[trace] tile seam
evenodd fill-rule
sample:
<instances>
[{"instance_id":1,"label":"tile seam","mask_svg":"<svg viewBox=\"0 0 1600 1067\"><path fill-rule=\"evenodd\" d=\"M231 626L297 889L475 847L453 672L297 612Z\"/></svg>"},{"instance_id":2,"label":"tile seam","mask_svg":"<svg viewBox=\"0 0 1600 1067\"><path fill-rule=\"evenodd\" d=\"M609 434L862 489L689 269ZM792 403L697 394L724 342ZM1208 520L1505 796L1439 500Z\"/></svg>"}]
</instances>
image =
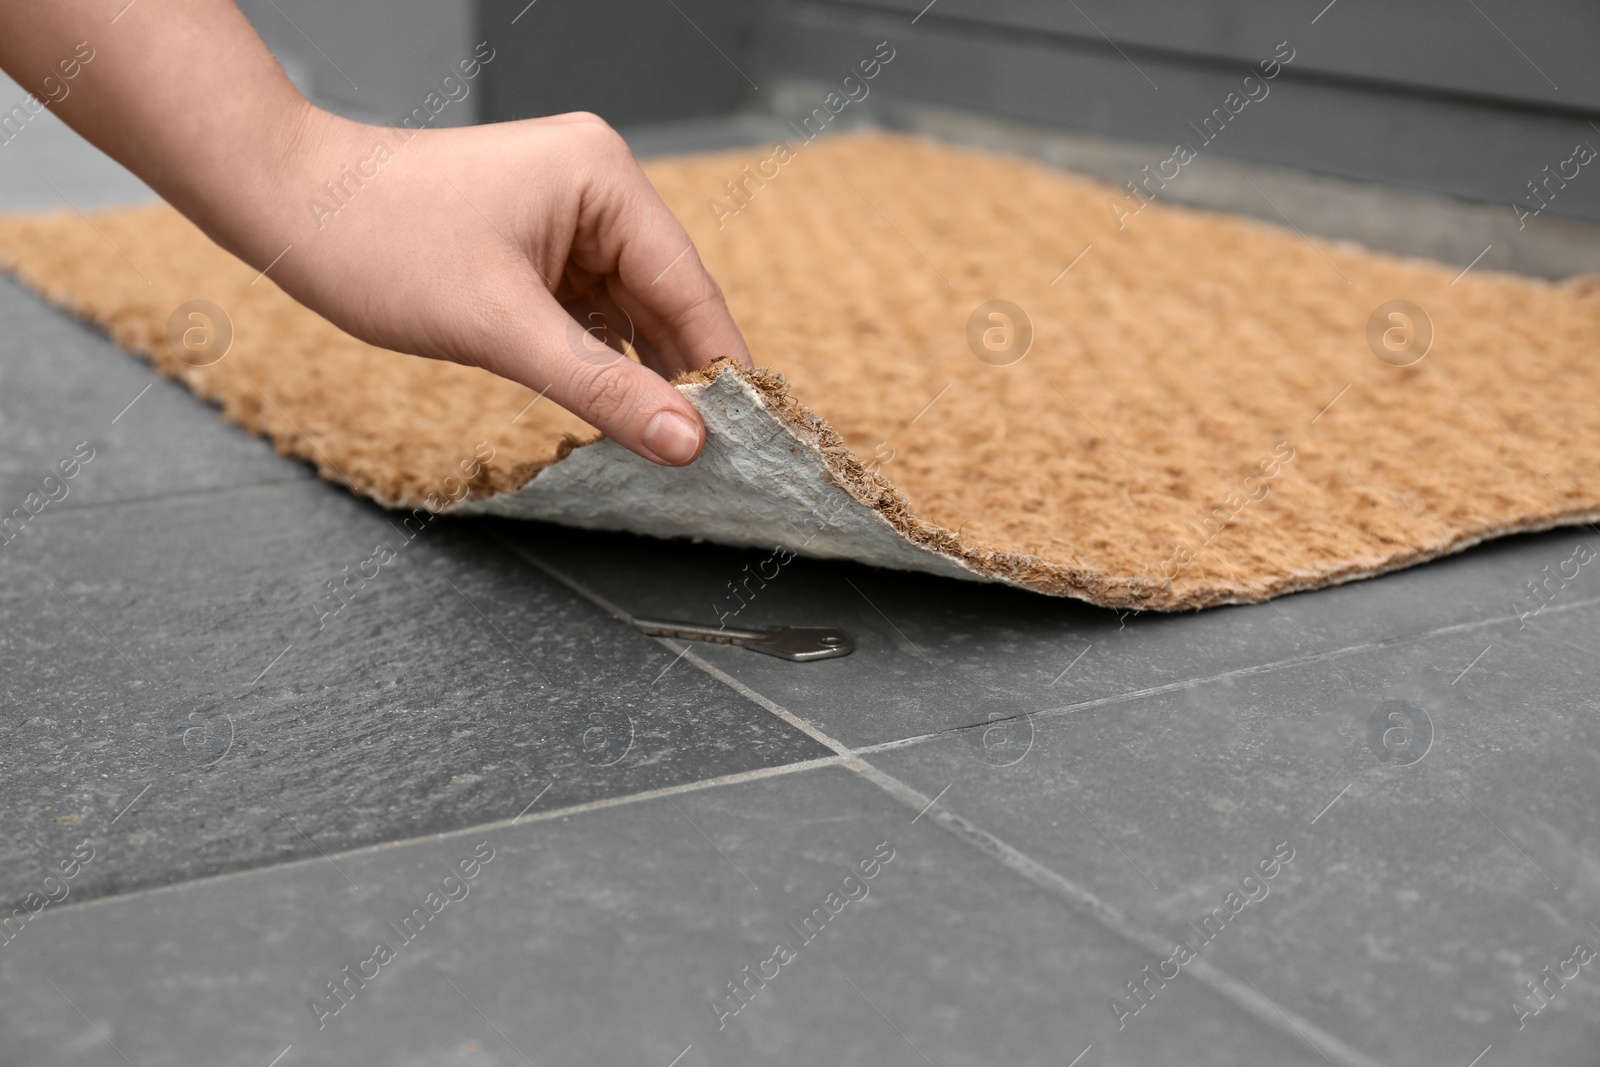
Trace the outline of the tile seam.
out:
<instances>
[{"instance_id":1,"label":"tile seam","mask_svg":"<svg viewBox=\"0 0 1600 1067\"><path fill-rule=\"evenodd\" d=\"M575 804L560 808L444 830L418 836L369 843L340 850L223 872L52 906L48 913L57 915L120 902L270 874L324 863L328 861L362 856L388 850L506 830L517 825L549 821L649 801L838 765L845 761L840 756L832 755L743 771Z\"/></svg>"},{"instance_id":2,"label":"tile seam","mask_svg":"<svg viewBox=\"0 0 1600 1067\"><path fill-rule=\"evenodd\" d=\"M1118 938L1158 958L1169 950L1163 936L1131 920L1110 905L1041 862L945 807L933 814L934 822L963 842L1058 898ZM1208 961L1196 960L1190 967L1191 975L1275 1034L1302 1038L1326 1058L1330 1052L1346 1067L1381 1067L1385 1066L1294 1011L1262 1004L1245 992L1249 985ZM923 812L932 807L931 798L859 757L854 751L760 693L723 672L692 652L685 651L684 659L839 754L834 759L903 806ZM513 545L513 550L580 595L623 619L629 618L618 607L563 572ZM1316 1035L1321 1044L1313 1043L1307 1033Z\"/></svg>"}]
</instances>

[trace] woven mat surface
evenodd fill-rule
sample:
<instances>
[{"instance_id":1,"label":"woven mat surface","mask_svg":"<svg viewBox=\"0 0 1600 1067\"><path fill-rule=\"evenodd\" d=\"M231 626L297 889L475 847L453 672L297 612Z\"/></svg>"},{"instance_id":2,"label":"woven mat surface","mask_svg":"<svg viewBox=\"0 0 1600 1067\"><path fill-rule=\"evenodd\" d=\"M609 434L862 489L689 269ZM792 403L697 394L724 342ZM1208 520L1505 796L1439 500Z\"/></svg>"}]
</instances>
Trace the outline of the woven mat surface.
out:
<instances>
[{"instance_id":1,"label":"woven mat surface","mask_svg":"<svg viewBox=\"0 0 1600 1067\"><path fill-rule=\"evenodd\" d=\"M1031 163L873 133L798 144L781 164L764 149L654 161L646 167L720 281L758 363L783 376L757 375L761 389L833 428L853 455L831 459L842 481L873 481L886 519L984 574L987 567L1031 588L1109 605L1169 610L1256 599L1394 570L1501 534L1590 520L1600 513L1600 283L1588 278L1557 284L1383 255L1244 219L1136 201L1132 194ZM321 474L388 505L420 505L483 440L495 457L469 480L472 498L511 491L598 434L529 390L477 370L380 351L342 334L215 246L170 208L158 205L96 213L0 218L0 264L52 301L86 318ZM166 339L173 310L196 298L224 307L235 330L228 356L205 367L182 362Z\"/></svg>"}]
</instances>

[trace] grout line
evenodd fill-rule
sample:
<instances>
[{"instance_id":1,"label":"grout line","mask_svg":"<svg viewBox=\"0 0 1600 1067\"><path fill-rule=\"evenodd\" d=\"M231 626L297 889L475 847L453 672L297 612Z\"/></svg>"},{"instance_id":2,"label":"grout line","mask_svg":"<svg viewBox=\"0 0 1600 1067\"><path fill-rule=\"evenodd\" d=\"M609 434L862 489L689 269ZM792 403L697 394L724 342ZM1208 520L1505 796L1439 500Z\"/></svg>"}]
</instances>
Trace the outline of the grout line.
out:
<instances>
[{"instance_id":1,"label":"grout line","mask_svg":"<svg viewBox=\"0 0 1600 1067\"><path fill-rule=\"evenodd\" d=\"M685 658L703 671L765 709L804 735L832 750L839 758L851 759L856 753L846 745L828 735L812 724L794 714L705 660L694 652L688 652Z\"/></svg>"},{"instance_id":2,"label":"grout line","mask_svg":"<svg viewBox=\"0 0 1600 1067\"><path fill-rule=\"evenodd\" d=\"M360 892L359 888L320 846L315 843L273 799L269 798L269 802L289 824L307 843L317 850L318 854L354 889Z\"/></svg>"},{"instance_id":3,"label":"grout line","mask_svg":"<svg viewBox=\"0 0 1600 1067\"><path fill-rule=\"evenodd\" d=\"M545 787L512 819L511 824L514 827L521 819L552 787L553 783L547 783Z\"/></svg>"},{"instance_id":4,"label":"grout line","mask_svg":"<svg viewBox=\"0 0 1600 1067\"><path fill-rule=\"evenodd\" d=\"M181 504L210 499L277 490L288 487L318 484L324 481L309 471L304 477L239 486L230 486L162 494L155 496L95 503L79 504L43 513L32 519L34 523L64 522L80 515L173 504Z\"/></svg>"},{"instance_id":5,"label":"grout line","mask_svg":"<svg viewBox=\"0 0 1600 1067\"><path fill-rule=\"evenodd\" d=\"M931 821L1053 895L1061 897L1114 934L1142 950L1160 957L1170 949L1162 935L1146 930L1094 894L944 806L931 816ZM1276 1033L1292 1032L1309 1041L1308 1033L1316 1036L1319 1051L1331 1050L1346 1067L1380 1067L1384 1066L1297 1013L1263 1009L1252 986L1203 959L1195 959L1187 968L1190 974ZM921 817L934 807L933 799L859 757L864 750L853 750L691 652L685 657L702 670L839 754L816 763L838 764L854 772ZM619 608L578 581L522 549L513 549L564 585L621 618L629 618Z\"/></svg>"},{"instance_id":6,"label":"grout line","mask_svg":"<svg viewBox=\"0 0 1600 1067\"><path fill-rule=\"evenodd\" d=\"M852 755L872 755L959 735L975 729L985 729L995 723L1063 717L1082 711L1141 698L1173 692L1226 680L1273 672L1333 659L1348 657L1442 636L1516 621L1517 616L1509 615L1504 618L1497 616L1416 633L1401 635L1313 654L1228 670L1213 675L1201 676L1008 717L948 728L930 733L871 744L850 750ZM1540 615L1562 613L1600 605L1600 596L1559 606L1547 606Z\"/></svg>"},{"instance_id":7,"label":"grout line","mask_svg":"<svg viewBox=\"0 0 1600 1067\"><path fill-rule=\"evenodd\" d=\"M513 827L522 821L537 822L827 767L844 765L916 811L932 806L927 797L858 757L952 735L972 728L961 727L853 750L690 651L686 656L695 666L835 753L829 756L743 772L558 808L528 818L527 814L416 837L377 842L331 853L341 859L426 842L449 840ZM1104 926L1138 946L1159 954L1167 947L1099 899L1001 839L945 808L930 819L1037 885L1075 904ZM1229 678L1285 668L1506 621L1491 619L1365 643L1319 654L1230 671L1034 713L1023 718L1048 717ZM65 912L322 863L324 856L312 856L93 898L52 909L52 913ZM1240 981L1204 960L1196 960L1189 970L1250 1015L1281 1031L1277 1019L1261 1010ZM498 531L490 535L514 553L577 594L623 621L632 619L622 608L548 564ZM1376 1067L1376 1062L1297 1015L1295 1019L1351 1067ZM277 490L302 481L184 494L202 496ZM1599 598L1546 609L1550 614L1574 610L1600 602ZM158 498L106 507L129 506L158 502Z\"/></svg>"},{"instance_id":8,"label":"grout line","mask_svg":"<svg viewBox=\"0 0 1600 1067\"><path fill-rule=\"evenodd\" d=\"M1348 687L1353 691L1358 691L1356 686L1344 674L1322 648L1320 644L1306 634L1292 618L1283 612L1279 606L1272 600L1265 601L1282 620L1290 625L1300 637L1310 644L1315 651L1319 660L1328 661Z\"/></svg>"},{"instance_id":9,"label":"grout line","mask_svg":"<svg viewBox=\"0 0 1600 1067\"><path fill-rule=\"evenodd\" d=\"M655 638L656 641L747 699L775 715L799 732L834 752L836 756L849 756L853 752L848 746L826 734L812 724L800 718L710 663L692 650L692 642L678 643L666 638ZM514 554L531 563L547 575L581 597L600 607L631 627L632 616L588 586L549 564L497 530L492 536Z\"/></svg>"},{"instance_id":10,"label":"grout line","mask_svg":"<svg viewBox=\"0 0 1600 1067\"><path fill-rule=\"evenodd\" d=\"M945 807L931 817L934 823L1049 893L1067 900L1105 928L1141 950L1159 957L1170 953L1170 943L1159 934L1147 931L1102 899L998 837ZM1282 1034L1287 1021L1292 1031L1313 1035L1320 1050L1329 1051L1348 1067L1383 1067L1380 1063L1294 1012L1287 1012L1280 1021L1278 1008L1271 1012L1264 1010L1250 985L1203 958L1195 958L1184 970L1252 1017ZM928 799L918 790L862 760L846 760L845 765L880 788L909 810L919 810Z\"/></svg>"},{"instance_id":11,"label":"grout line","mask_svg":"<svg viewBox=\"0 0 1600 1067\"><path fill-rule=\"evenodd\" d=\"M632 616L604 597L555 568L499 530L493 530L490 536L516 555L522 558L559 583L608 612L631 627Z\"/></svg>"},{"instance_id":12,"label":"grout line","mask_svg":"<svg viewBox=\"0 0 1600 1067\"><path fill-rule=\"evenodd\" d=\"M657 675L649 684L652 689L670 669L678 663L689 651L689 644L685 642L682 648L678 650L677 654ZM665 640L658 638L666 647L671 648L671 645L666 645Z\"/></svg>"},{"instance_id":13,"label":"grout line","mask_svg":"<svg viewBox=\"0 0 1600 1067\"><path fill-rule=\"evenodd\" d=\"M383 850L402 848L423 843L453 840L511 828L522 823L534 823L569 817L645 801L654 800L821 768L841 765L845 761L839 756L827 756L746 771L556 808L534 815L524 812L515 816L414 837L376 842L326 854L331 857L345 859L365 856ZM51 914L71 912L149 896L320 864L325 861L325 855L314 855L184 880L160 886L150 886L53 906L49 910Z\"/></svg>"},{"instance_id":14,"label":"grout line","mask_svg":"<svg viewBox=\"0 0 1600 1067\"><path fill-rule=\"evenodd\" d=\"M343 859L428 842L456 839L509 828L523 821L538 822L838 765L863 777L908 809L924 814L934 805L923 793L858 757L864 754L889 750L971 729L967 726L854 750L690 651L685 657L703 671L832 751L834 755L752 770L552 809L529 818L525 810L517 816L422 836L374 843L331 853ZM1168 949L1159 934L1150 933L1092 893L998 837L945 807L933 814L930 820L1037 886L1065 900L1106 929L1139 948L1159 955ZM1263 1010L1249 985L1201 958L1188 965L1188 971L1241 1010L1276 1031L1283 1032L1281 1023L1313 1035L1348 1067L1382 1067L1379 1063L1292 1011L1280 1018ZM1213 675L1035 713L1026 718L1069 714L1075 711L1222 679L1309 663L1477 627L1507 619L1464 624ZM324 854L99 897L52 909L53 914L93 907L326 862ZM497 532L491 535L514 553L576 593L620 619L632 618L616 605ZM1548 610L1572 610L1600 601L1596 598ZM252 490L282 486L248 487Z\"/></svg>"},{"instance_id":15,"label":"grout line","mask_svg":"<svg viewBox=\"0 0 1600 1067\"><path fill-rule=\"evenodd\" d=\"M1252 982L1247 979L1248 983L1258 996L1270 1006L1302 1037L1309 1046L1332 1065L1332 1061L1310 1039L1291 1019Z\"/></svg>"},{"instance_id":16,"label":"grout line","mask_svg":"<svg viewBox=\"0 0 1600 1067\"><path fill-rule=\"evenodd\" d=\"M912 820L913 825L922 817L935 805L952 786L953 782L949 783L924 806Z\"/></svg>"}]
</instances>

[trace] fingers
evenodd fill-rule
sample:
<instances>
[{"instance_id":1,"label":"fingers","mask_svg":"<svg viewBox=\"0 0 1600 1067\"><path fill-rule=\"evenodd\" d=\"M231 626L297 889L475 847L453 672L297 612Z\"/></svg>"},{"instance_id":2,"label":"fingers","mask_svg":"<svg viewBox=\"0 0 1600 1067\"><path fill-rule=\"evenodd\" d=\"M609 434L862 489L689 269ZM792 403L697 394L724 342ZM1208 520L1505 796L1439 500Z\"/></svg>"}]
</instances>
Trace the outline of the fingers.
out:
<instances>
[{"instance_id":1,"label":"fingers","mask_svg":"<svg viewBox=\"0 0 1600 1067\"><path fill-rule=\"evenodd\" d=\"M559 368L547 396L604 432L611 439L643 457L670 467L691 464L703 449L705 437L703 425L696 410L659 374L619 354L602 364L574 360L564 375Z\"/></svg>"},{"instance_id":2,"label":"fingers","mask_svg":"<svg viewBox=\"0 0 1600 1067\"><path fill-rule=\"evenodd\" d=\"M629 314L615 303L609 294L603 292L594 296L559 301L572 320L578 332L567 331L575 344L569 345L579 357L594 360L608 360L616 354L625 353L629 345L633 345L648 366L651 362L645 351L648 343Z\"/></svg>"},{"instance_id":3,"label":"fingers","mask_svg":"<svg viewBox=\"0 0 1600 1067\"><path fill-rule=\"evenodd\" d=\"M703 265L684 228L672 214L631 156L619 160L616 152L628 153L620 138L610 132L597 135L610 146L602 153L608 157L593 179L599 194L594 199L591 218L579 220L580 231L572 251L582 266L610 279L610 297L632 317L653 351L653 362L667 375L701 368L718 358L728 357L750 367L749 350L727 307L722 292Z\"/></svg>"},{"instance_id":4,"label":"fingers","mask_svg":"<svg viewBox=\"0 0 1600 1067\"><path fill-rule=\"evenodd\" d=\"M505 317L502 335L489 340L485 368L535 389L605 433L609 438L645 458L669 466L684 466L696 460L705 443L704 427L695 408L663 376L631 360L607 343L616 337L597 328L586 329L547 295L533 287L522 309Z\"/></svg>"}]
</instances>

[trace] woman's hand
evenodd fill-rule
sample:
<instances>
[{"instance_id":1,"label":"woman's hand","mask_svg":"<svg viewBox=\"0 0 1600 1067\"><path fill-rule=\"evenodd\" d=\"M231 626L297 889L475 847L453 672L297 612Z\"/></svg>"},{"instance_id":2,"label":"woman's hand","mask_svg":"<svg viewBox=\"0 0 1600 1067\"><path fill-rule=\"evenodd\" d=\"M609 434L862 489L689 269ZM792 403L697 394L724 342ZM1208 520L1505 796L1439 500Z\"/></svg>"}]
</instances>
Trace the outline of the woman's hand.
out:
<instances>
[{"instance_id":1,"label":"woman's hand","mask_svg":"<svg viewBox=\"0 0 1600 1067\"><path fill-rule=\"evenodd\" d=\"M749 363L748 353L717 286L619 135L596 116L580 114L469 128L418 131L358 125L309 108L257 206L241 211L237 200L211 223L252 262L264 266L287 247L268 275L286 291L348 332L384 348L483 367L543 393L644 457L674 466L692 462L704 443L698 413L666 380L725 356ZM644 365L620 354L631 340Z\"/></svg>"},{"instance_id":2,"label":"woman's hand","mask_svg":"<svg viewBox=\"0 0 1600 1067\"><path fill-rule=\"evenodd\" d=\"M312 107L294 87L231 0L168 0L156 5L113 0L0 0L0 66L98 147L119 160L222 245L270 277L295 298L362 340L393 350L482 367L539 391L646 458L676 466L694 461L705 435L697 413L665 379L725 356L749 364L749 355L718 288L619 136L594 115L574 114L490 126L416 131L352 123ZM619 355L630 339L644 365Z\"/></svg>"}]
</instances>

